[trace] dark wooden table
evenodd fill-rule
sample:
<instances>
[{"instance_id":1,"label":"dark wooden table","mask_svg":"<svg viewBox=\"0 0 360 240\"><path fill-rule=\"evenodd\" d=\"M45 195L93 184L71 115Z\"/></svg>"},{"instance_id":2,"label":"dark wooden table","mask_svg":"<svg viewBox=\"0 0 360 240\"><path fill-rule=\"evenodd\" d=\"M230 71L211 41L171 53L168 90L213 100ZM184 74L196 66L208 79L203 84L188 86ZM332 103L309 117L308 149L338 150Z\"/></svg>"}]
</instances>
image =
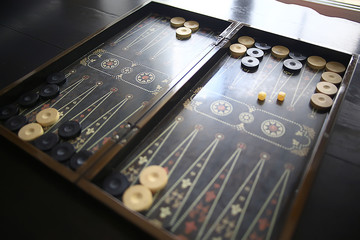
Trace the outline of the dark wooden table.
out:
<instances>
[{"instance_id":1,"label":"dark wooden table","mask_svg":"<svg viewBox=\"0 0 360 240\"><path fill-rule=\"evenodd\" d=\"M2 222L2 239L149 239L149 236L53 172L31 157L0 137L1 161L2 171L0 175L1 197L1 209L0 214ZM145 2L141 0L105 0L101 1L91 0L37 0L29 1L3 1L0 12L0 44L1 48L0 61L1 76L0 89L26 74L79 41L111 23L130 10ZM354 76L342 105L326 151L293 239L357 239L360 234L360 188L360 67L358 63ZM243 22L264 30L348 53L360 54L360 24L342 19L325 17L311 9L272 1L249 0L217 1L177 1L162 1L179 7L224 19L231 19Z\"/></svg>"}]
</instances>

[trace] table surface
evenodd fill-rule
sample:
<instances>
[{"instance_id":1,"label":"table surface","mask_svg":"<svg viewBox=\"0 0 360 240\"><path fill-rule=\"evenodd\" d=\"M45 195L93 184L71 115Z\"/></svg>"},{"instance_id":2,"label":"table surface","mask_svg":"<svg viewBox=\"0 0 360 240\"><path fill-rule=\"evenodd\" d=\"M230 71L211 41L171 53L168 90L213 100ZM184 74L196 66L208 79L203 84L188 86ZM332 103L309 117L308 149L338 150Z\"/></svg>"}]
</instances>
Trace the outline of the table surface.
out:
<instances>
[{"instance_id":1,"label":"table surface","mask_svg":"<svg viewBox=\"0 0 360 240\"><path fill-rule=\"evenodd\" d=\"M7 239L17 239L21 237L29 239L129 239L150 238L149 236L73 185L1 137L0 147L3 170L0 178L2 193L1 201L2 205L1 218L6 221L2 235ZM0 13L0 43L2 47L0 58L0 68L2 72L0 89L21 77L81 40L111 23L129 11L145 2L141 0L105 0L101 1L69 0L37 0L29 1L3 1ZM293 239L359 239L360 208L358 203L360 199L360 157L360 64L358 64L334 126L327 148ZM309 8L286 4L272 0L265 1L257 0L222 1L220 5L215 1L168 1L162 2L222 19L233 19L264 30L348 53L360 54L360 23L337 18L326 17Z\"/></svg>"}]
</instances>

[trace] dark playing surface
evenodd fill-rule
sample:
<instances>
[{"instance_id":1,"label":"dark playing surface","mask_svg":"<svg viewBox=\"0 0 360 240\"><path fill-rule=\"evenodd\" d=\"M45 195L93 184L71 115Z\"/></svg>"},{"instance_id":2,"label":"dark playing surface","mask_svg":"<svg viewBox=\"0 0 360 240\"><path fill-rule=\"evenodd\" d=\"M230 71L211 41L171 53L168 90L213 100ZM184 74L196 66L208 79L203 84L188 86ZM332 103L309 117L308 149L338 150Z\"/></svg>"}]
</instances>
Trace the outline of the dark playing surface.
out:
<instances>
[{"instance_id":1,"label":"dark playing surface","mask_svg":"<svg viewBox=\"0 0 360 240\"><path fill-rule=\"evenodd\" d=\"M165 189L154 196L154 202L151 208L142 214L150 221L167 229L185 239L214 239L224 237L234 239L244 239L253 238L266 239L276 236L276 224L281 221L302 176L327 115L312 108L309 103L324 70L314 70L296 60L303 67L291 73L283 65L292 60L276 59L270 53L266 54L258 65L258 69L245 69L242 65L247 56L238 59L232 58L226 49L224 54L215 66L200 81L201 83L188 94L125 160L120 159L115 172L124 174L132 185L138 183L138 177L141 170L150 165L160 165L168 171L169 181ZM268 95L265 101L257 101L257 93L264 90ZM277 94L281 91L286 92L285 102L277 102ZM297 42L284 41L289 49L299 49ZM330 57L330 52L314 51L312 55L325 54ZM274 37L263 33L269 40L273 41ZM284 45L281 38L274 45ZM341 57L334 54L332 59ZM303 54L309 54L305 48ZM245 29L248 34L252 31Z\"/></svg>"}]
</instances>

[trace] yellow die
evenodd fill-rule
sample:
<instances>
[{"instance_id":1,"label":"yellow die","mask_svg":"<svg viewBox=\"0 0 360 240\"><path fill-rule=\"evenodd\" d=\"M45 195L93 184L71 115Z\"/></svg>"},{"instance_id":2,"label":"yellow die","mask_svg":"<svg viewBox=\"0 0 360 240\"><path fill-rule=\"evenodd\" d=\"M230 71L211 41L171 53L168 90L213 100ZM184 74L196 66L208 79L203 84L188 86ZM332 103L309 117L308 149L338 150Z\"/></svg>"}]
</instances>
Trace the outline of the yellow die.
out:
<instances>
[{"instance_id":1,"label":"yellow die","mask_svg":"<svg viewBox=\"0 0 360 240\"><path fill-rule=\"evenodd\" d=\"M280 101L284 101L286 94L286 93L281 91L281 92L278 93L278 95L277 99Z\"/></svg>"},{"instance_id":2,"label":"yellow die","mask_svg":"<svg viewBox=\"0 0 360 240\"><path fill-rule=\"evenodd\" d=\"M263 101L266 99L266 93L264 91L260 91L258 94L258 100Z\"/></svg>"}]
</instances>

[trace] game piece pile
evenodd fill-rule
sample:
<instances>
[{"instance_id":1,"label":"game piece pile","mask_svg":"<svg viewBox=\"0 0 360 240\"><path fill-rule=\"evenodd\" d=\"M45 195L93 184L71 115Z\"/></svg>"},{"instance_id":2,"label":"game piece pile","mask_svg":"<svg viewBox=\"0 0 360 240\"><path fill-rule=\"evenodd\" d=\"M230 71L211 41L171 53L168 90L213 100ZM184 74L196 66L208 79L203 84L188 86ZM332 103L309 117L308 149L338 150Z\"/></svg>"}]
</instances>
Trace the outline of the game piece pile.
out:
<instances>
[{"instance_id":1,"label":"game piece pile","mask_svg":"<svg viewBox=\"0 0 360 240\"><path fill-rule=\"evenodd\" d=\"M127 179L124 175L120 173L116 173L108 177L104 180L103 185L104 189L109 193L117 197L122 197L122 200L125 206L132 210L141 212L148 210L151 206L153 202L153 195L162 190L166 185L168 181L168 176L167 172L163 167L156 165L152 165L147 167L142 170L139 176L139 184L130 185L129 181Z\"/></svg>"},{"instance_id":2,"label":"game piece pile","mask_svg":"<svg viewBox=\"0 0 360 240\"><path fill-rule=\"evenodd\" d=\"M256 42L255 39L249 36L240 36L237 43L231 44L229 48L230 56L234 58L241 58L241 68L247 72L256 72L264 55L270 52L273 58L283 62L283 69L286 74L298 74L301 70L305 61L308 67L315 71L325 70L321 77L321 81L316 86L315 93L312 95L310 100L312 107L318 110L327 110L332 106L333 102L332 97L334 97L338 90L337 85L341 83L342 79L340 75L346 70L345 66L341 63L332 61L328 62L323 58L319 56L313 56L307 57L299 53L290 51L287 47L279 45L274 46L261 42ZM267 95L265 91L260 91L257 97L259 102L262 102L266 100ZM280 91L277 97L278 102L282 102L285 100L286 92Z\"/></svg>"},{"instance_id":3,"label":"game piece pile","mask_svg":"<svg viewBox=\"0 0 360 240\"><path fill-rule=\"evenodd\" d=\"M174 28L176 28L176 38L180 40L186 39L190 38L192 33L196 32L199 28L199 23L195 21L187 21L182 17L173 17L170 21L171 26Z\"/></svg>"}]
</instances>

